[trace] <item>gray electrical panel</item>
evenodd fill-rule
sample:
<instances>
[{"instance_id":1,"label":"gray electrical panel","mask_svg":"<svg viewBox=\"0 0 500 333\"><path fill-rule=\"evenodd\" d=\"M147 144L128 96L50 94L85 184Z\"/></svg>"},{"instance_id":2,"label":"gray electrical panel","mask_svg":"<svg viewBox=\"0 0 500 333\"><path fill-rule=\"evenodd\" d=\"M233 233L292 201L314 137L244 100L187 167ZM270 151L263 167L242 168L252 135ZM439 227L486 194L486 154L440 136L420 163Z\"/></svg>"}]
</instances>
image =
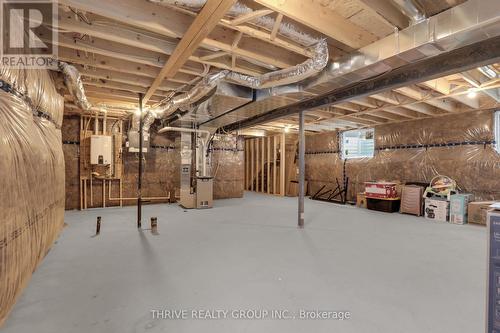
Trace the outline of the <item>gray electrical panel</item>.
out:
<instances>
[{"instance_id":1,"label":"gray electrical panel","mask_svg":"<svg viewBox=\"0 0 500 333\"><path fill-rule=\"evenodd\" d=\"M488 283L487 290L488 294L487 297L488 301L487 308L487 323L486 333L500 333L500 211L492 211L488 213L488 226L489 230L488 247Z\"/></svg>"}]
</instances>

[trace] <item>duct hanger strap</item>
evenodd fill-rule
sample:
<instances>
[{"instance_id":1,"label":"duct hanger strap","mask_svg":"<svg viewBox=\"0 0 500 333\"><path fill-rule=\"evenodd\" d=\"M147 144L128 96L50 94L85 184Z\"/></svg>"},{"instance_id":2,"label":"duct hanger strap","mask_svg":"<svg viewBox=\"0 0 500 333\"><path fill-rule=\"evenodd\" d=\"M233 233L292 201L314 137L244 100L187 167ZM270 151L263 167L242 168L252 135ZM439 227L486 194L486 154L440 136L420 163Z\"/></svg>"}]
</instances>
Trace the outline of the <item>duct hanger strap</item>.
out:
<instances>
[{"instance_id":1,"label":"duct hanger strap","mask_svg":"<svg viewBox=\"0 0 500 333\"><path fill-rule=\"evenodd\" d=\"M45 112L34 106L34 104L30 98L18 90L6 81L0 79L0 89L7 93L11 94L24 101L30 108L34 116L45 119L51 122L58 130L62 128L55 122L50 114Z\"/></svg>"}]
</instances>

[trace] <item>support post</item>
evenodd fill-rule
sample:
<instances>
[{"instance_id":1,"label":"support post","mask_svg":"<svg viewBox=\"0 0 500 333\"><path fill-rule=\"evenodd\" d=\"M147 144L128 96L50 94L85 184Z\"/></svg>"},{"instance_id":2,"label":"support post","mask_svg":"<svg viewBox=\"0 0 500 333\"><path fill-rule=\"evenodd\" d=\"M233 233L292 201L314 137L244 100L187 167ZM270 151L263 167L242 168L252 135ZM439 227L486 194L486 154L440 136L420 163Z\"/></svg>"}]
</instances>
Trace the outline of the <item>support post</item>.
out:
<instances>
[{"instance_id":1,"label":"support post","mask_svg":"<svg viewBox=\"0 0 500 333\"><path fill-rule=\"evenodd\" d=\"M139 92L139 109L141 116L140 115L139 138L139 154L138 175L137 208L137 227L141 229L142 209L142 174L143 152L143 111L143 94Z\"/></svg>"},{"instance_id":2,"label":"support post","mask_svg":"<svg viewBox=\"0 0 500 333\"><path fill-rule=\"evenodd\" d=\"M305 144L304 121L304 111L300 111L299 116L299 186L298 209L298 224L299 228L304 228L304 193L305 171Z\"/></svg>"}]
</instances>

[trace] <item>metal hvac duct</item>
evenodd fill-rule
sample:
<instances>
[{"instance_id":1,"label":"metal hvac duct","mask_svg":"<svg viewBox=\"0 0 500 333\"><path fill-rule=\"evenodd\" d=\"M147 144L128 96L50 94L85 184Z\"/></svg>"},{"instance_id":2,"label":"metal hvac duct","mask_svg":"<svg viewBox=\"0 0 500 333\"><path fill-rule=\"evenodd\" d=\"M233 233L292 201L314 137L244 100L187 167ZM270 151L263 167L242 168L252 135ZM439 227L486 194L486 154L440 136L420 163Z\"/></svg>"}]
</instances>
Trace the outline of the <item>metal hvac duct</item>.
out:
<instances>
[{"instance_id":1,"label":"metal hvac duct","mask_svg":"<svg viewBox=\"0 0 500 333\"><path fill-rule=\"evenodd\" d=\"M200 100L213 90L222 79L226 79L241 85L257 89L279 86L297 82L318 74L325 68L329 60L328 46L326 40L322 39L314 46L312 58L308 59L302 63L292 67L267 73L257 77L250 76L225 70L208 75L201 80L196 86L186 93L172 97L160 105L157 109L148 111L144 117L143 131L148 133L150 127L156 119L162 119L170 116L179 109L187 108ZM131 132L138 132L140 123L141 113L134 113L132 120Z\"/></svg>"},{"instance_id":2,"label":"metal hvac duct","mask_svg":"<svg viewBox=\"0 0 500 333\"><path fill-rule=\"evenodd\" d=\"M330 62L326 68L318 75L305 80L299 83L259 90L257 94L257 101L228 114L206 123L206 126L217 128L244 119L266 113L274 109L317 94L321 94L383 74L397 68L456 49L469 44L491 38L500 35L500 0L470 0L468 1L373 43L335 62Z\"/></svg>"},{"instance_id":3,"label":"metal hvac duct","mask_svg":"<svg viewBox=\"0 0 500 333\"><path fill-rule=\"evenodd\" d=\"M397 4L403 14L411 18L412 24L415 24L420 22L426 19L426 17L424 13L420 10L414 0L393 0L393 2Z\"/></svg>"},{"instance_id":4,"label":"metal hvac duct","mask_svg":"<svg viewBox=\"0 0 500 333\"><path fill-rule=\"evenodd\" d=\"M500 0L470 0L462 4L422 21L362 48L338 61L332 63L318 77L308 80L302 88L316 92L314 88L319 88L319 93L324 92L381 74L409 63L413 63L463 46L499 35L500 15ZM326 85L326 89L322 89L320 85Z\"/></svg>"}]
</instances>

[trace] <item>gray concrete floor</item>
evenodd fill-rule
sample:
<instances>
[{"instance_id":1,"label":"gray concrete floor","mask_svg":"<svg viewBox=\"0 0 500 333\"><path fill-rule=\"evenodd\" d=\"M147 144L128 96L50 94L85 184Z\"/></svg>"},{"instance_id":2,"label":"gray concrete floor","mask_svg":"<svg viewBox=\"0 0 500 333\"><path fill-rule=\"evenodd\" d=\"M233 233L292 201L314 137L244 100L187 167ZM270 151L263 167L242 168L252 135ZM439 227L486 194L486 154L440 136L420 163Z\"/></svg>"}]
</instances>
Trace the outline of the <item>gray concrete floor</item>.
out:
<instances>
[{"instance_id":1,"label":"gray concrete floor","mask_svg":"<svg viewBox=\"0 0 500 333\"><path fill-rule=\"evenodd\" d=\"M306 201L306 230L296 229L296 199L246 193L245 199L218 200L214 209L205 211L191 210L186 212L176 205L153 205L145 207L144 218L159 217L159 235L155 236L148 231L138 232L135 227L135 208L114 208L66 213L67 226L23 293L2 331L6 333L45 332L176 332L326 332L361 333L483 332L485 300L486 244L486 229L476 226L457 226L405 215L380 213L322 202ZM351 311L351 320L236 320L164 320L152 318L151 309L223 310L271 309L288 311L311 310ZM103 216L101 236L93 237L97 215Z\"/></svg>"}]
</instances>

